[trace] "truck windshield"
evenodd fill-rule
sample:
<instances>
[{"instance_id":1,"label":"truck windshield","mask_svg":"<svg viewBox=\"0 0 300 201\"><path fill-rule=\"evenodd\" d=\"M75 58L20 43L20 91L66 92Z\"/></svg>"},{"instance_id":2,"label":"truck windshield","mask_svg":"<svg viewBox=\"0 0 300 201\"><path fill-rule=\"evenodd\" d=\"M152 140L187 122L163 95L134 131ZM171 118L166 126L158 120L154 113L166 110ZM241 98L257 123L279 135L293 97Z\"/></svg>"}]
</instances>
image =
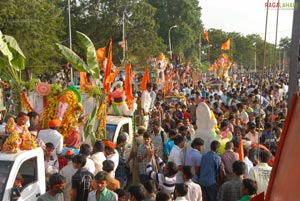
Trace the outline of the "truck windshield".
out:
<instances>
[{"instance_id":1,"label":"truck windshield","mask_svg":"<svg viewBox=\"0 0 300 201\"><path fill-rule=\"evenodd\" d=\"M4 161L0 160L0 200L4 199L3 198L4 193L6 184L9 176L10 174L11 169L13 165L13 161Z\"/></svg>"},{"instance_id":2,"label":"truck windshield","mask_svg":"<svg viewBox=\"0 0 300 201\"><path fill-rule=\"evenodd\" d=\"M115 132L117 127L117 125L110 124L106 124L106 138L111 141L113 141Z\"/></svg>"}]
</instances>

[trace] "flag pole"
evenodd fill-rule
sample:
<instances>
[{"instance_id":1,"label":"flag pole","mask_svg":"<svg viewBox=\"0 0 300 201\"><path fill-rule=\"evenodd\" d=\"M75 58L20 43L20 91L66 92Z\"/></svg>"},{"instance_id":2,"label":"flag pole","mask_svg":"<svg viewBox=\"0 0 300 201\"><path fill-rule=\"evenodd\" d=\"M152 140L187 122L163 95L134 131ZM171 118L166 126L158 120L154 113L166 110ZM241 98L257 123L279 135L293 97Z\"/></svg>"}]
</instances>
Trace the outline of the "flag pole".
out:
<instances>
[{"instance_id":1,"label":"flag pole","mask_svg":"<svg viewBox=\"0 0 300 201\"><path fill-rule=\"evenodd\" d=\"M202 57L201 52L201 47L202 49L201 44L202 46L201 41L201 35L202 35L200 32L199 39L199 57L200 69L201 67L201 55Z\"/></svg>"},{"instance_id":2,"label":"flag pole","mask_svg":"<svg viewBox=\"0 0 300 201\"><path fill-rule=\"evenodd\" d=\"M280 67L276 68L277 60L277 40L278 28L279 12L279 6L277 8L277 12L276 25L275 40L275 46L274 61L274 68L275 72L277 68L278 70L279 68ZM280 5L280 0L278 0L278 1L277 5Z\"/></svg>"},{"instance_id":3,"label":"flag pole","mask_svg":"<svg viewBox=\"0 0 300 201\"><path fill-rule=\"evenodd\" d=\"M208 67L210 67L210 43L208 39L208 53L207 57L208 61Z\"/></svg>"}]
</instances>

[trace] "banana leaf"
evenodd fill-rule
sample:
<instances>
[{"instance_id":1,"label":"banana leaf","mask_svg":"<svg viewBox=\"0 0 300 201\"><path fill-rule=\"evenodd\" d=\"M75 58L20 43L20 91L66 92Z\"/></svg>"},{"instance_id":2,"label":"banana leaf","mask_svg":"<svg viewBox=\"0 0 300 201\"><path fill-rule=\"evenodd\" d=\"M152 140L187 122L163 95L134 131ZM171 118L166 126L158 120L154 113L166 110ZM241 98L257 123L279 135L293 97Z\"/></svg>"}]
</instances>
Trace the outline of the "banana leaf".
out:
<instances>
[{"instance_id":1,"label":"banana leaf","mask_svg":"<svg viewBox=\"0 0 300 201\"><path fill-rule=\"evenodd\" d=\"M79 39L81 47L84 48L84 51L87 58L88 72L91 73L93 78L99 79L99 74L100 74L97 57L95 48L93 43L90 39L89 37L82 33L77 31L77 35Z\"/></svg>"},{"instance_id":2,"label":"banana leaf","mask_svg":"<svg viewBox=\"0 0 300 201\"><path fill-rule=\"evenodd\" d=\"M91 114L90 114L89 118L86 123L84 127L84 134L82 136L82 141L86 141L84 140L89 136L91 137L91 141L93 145L94 144L96 140L96 137L94 129L95 124L96 120L97 111L99 106L99 101L96 101L96 103Z\"/></svg>"},{"instance_id":3,"label":"banana leaf","mask_svg":"<svg viewBox=\"0 0 300 201\"><path fill-rule=\"evenodd\" d=\"M67 47L63 45L56 43L56 45L59 49L61 53L69 63L71 63L73 67L77 70L81 72L88 72L88 66L86 64L77 54Z\"/></svg>"},{"instance_id":4,"label":"banana leaf","mask_svg":"<svg viewBox=\"0 0 300 201\"><path fill-rule=\"evenodd\" d=\"M11 51L10 51L4 35L3 35L1 31L0 32L0 51L2 52L3 56L7 58L10 66L12 66L12 63L11 62L13 58L13 55Z\"/></svg>"},{"instance_id":5,"label":"banana leaf","mask_svg":"<svg viewBox=\"0 0 300 201\"><path fill-rule=\"evenodd\" d=\"M11 61L12 67L14 67L17 71L26 69L25 68L25 60L26 58L18 44L16 40L11 36L5 35L5 38L8 44L8 47L11 52L12 52L13 56L13 57Z\"/></svg>"}]
</instances>

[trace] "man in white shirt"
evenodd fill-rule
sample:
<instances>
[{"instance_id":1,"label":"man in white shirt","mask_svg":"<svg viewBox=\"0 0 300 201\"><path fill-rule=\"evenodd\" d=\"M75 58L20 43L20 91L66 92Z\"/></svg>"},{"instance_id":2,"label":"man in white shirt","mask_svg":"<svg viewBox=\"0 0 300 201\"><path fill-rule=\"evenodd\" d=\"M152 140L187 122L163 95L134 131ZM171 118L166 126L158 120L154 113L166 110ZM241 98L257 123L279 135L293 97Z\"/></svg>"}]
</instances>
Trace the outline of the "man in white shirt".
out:
<instances>
[{"instance_id":1,"label":"man in white shirt","mask_svg":"<svg viewBox=\"0 0 300 201\"><path fill-rule=\"evenodd\" d=\"M73 151L71 150L67 150L65 154L65 158L68 160L68 164L60 170L60 174L65 177L65 183L63 197L64 195L64 200L67 201L71 199L69 192L71 189L72 181L72 177L76 172L77 170L73 167L72 158L74 155Z\"/></svg>"},{"instance_id":2,"label":"man in white shirt","mask_svg":"<svg viewBox=\"0 0 300 201\"><path fill-rule=\"evenodd\" d=\"M145 126L147 129L148 127L150 111L152 100L151 93L152 89L152 85L151 83L147 83L147 89L143 91L142 95L141 96L141 122L142 120L141 125Z\"/></svg>"},{"instance_id":3,"label":"man in white shirt","mask_svg":"<svg viewBox=\"0 0 300 201\"><path fill-rule=\"evenodd\" d=\"M91 157L92 161L93 160L95 164L95 170L94 174L96 175L99 171L103 171L103 164L102 166L103 161L107 160L106 159L105 155L103 151L104 151L104 146L103 142L98 140L98 141L95 142L93 149L93 153Z\"/></svg>"},{"instance_id":4,"label":"man in white shirt","mask_svg":"<svg viewBox=\"0 0 300 201\"><path fill-rule=\"evenodd\" d=\"M248 178L255 180L257 183L257 194L264 192L266 193L268 187L270 175L271 173L272 167L269 166L268 163L271 158L271 154L269 151L263 150L265 151L260 151L259 156L259 163L255 167L251 168L249 173Z\"/></svg>"},{"instance_id":5,"label":"man in white shirt","mask_svg":"<svg viewBox=\"0 0 300 201\"><path fill-rule=\"evenodd\" d=\"M193 182L192 180L193 174L192 167L190 166L183 166L182 175L184 181L188 188L188 192L186 196L185 197L187 200L202 201L202 193L200 185Z\"/></svg>"},{"instance_id":6,"label":"man in white shirt","mask_svg":"<svg viewBox=\"0 0 300 201\"><path fill-rule=\"evenodd\" d=\"M56 119L49 121L48 125L49 127L49 129L41 130L40 131L38 135L38 138L42 140L45 144L49 142L50 142L54 145L55 149L53 156L54 159L57 159L57 155L60 155L62 151L63 147L63 137L57 130L60 126L61 125L61 121L57 119Z\"/></svg>"},{"instance_id":7,"label":"man in white shirt","mask_svg":"<svg viewBox=\"0 0 300 201\"><path fill-rule=\"evenodd\" d=\"M236 105L238 110L240 113L240 118L241 124L245 129L247 125L247 124L249 121L249 116L244 107L243 103L239 103Z\"/></svg>"},{"instance_id":8,"label":"man in white shirt","mask_svg":"<svg viewBox=\"0 0 300 201\"><path fill-rule=\"evenodd\" d=\"M103 141L105 146L104 150L105 156L106 154L106 159L114 162L114 169L111 173L111 175L114 179L115 177L115 172L119 164L119 155L117 151L115 150L116 146L114 143L108 140L104 140L106 141Z\"/></svg>"},{"instance_id":9,"label":"man in white shirt","mask_svg":"<svg viewBox=\"0 0 300 201\"><path fill-rule=\"evenodd\" d=\"M84 167L85 168L91 173L94 175L95 169L95 164L93 160L92 160L90 156L91 152L92 152L91 147L89 144L82 144L80 147L79 155L80 154L81 154L85 156L86 158L86 163Z\"/></svg>"},{"instance_id":10,"label":"man in white shirt","mask_svg":"<svg viewBox=\"0 0 300 201\"><path fill-rule=\"evenodd\" d=\"M183 183L182 173L182 169L184 162L184 155L182 151L182 147L183 149L185 145L185 142L184 137L180 135L176 135L174 139L174 145L170 153L168 160L170 162L174 162L177 166L178 167L178 171L176 177L176 183Z\"/></svg>"},{"instance_id":11,"label":"man in white shirt","mask_svg":"<svg viewBox=\"0 0 300 201\"><path fill-rule=\"evenodd\" d=\"M253 166L253 165L252 161L248 158L249 154L249 150L250 151L248 147L244 146L244 162L246 165L246 169L245 174L246 178L249 174L250 170Z\"/></svg>"}]
</instances>

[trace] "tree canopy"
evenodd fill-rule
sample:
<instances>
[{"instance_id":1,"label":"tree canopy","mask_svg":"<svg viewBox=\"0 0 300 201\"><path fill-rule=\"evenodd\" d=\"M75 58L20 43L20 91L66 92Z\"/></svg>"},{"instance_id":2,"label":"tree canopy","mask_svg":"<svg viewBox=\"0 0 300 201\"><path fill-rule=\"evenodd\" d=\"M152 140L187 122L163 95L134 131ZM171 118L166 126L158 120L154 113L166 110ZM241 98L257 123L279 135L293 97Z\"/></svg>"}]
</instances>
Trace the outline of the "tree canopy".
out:
<instances>
[{"instance_id":1,"label":"tree canopy","mask_svg":"<svg viewBox=\"0 0 300 201\"><path fill-rule=\"evenodd\" d=\"M134 68L145 68L148 64L146 59L157 57L161 52L168 56L169 46L169 35L171 40L173 56L179 54L183 61L191 61L195 67L199 67L201 61L203 71L208 67L208 44L210 48L210 64L222 53L227 53L234 63L247 69L253 69L255 65L255 54L257 69L262 68L263 62L264 40L258 35L254 34L245 36L237 32L227 32L217 29L209 29L209 44L203 37L204 28L201 19L201 11L198 0L100 0L71 0L70 14L73 50L82 58L86 60L84 52L80 47L80 40L76 35L76 31L82 32L91 39L96 49L107 46L111 37L113 41L113 63L118 66L124 66L126 60L130 61ZM13 36L18 42L26 57L25 68L28 80L33 73L35 76L43 74L53 74L65 68L66 61L55 47L56 42L69 47L68 20L68 0L41 0L37 1L27 0L22 1L14 0L0 1L0 30L5 34ZM265 64L267 68L274 68L275 64L280 66L288 62L288 58L290 45L290 38L281 40L276 52L273 44L267 43ZM227 39L231 39L231 49L223 51L219 48ZM123 36L125 37L126 47L122 47ZM176 24L178 28L169 29ZM125 61L123 57L123 50L125 50Z\"/></svg>"},{"instance_id":2,"label":"tree canopy","mask_svg":"<svg viewBox=\"0 0 300 201\"><path fill-rule=\"evenodd\" d=\"M36 75L43 73L50 73L60 65L59 53L55 48L55 43L61 41L64 31L63 17L61 15L61 9L57 7L57 2L60 0L51 0L53 1L43 0L39 1L25 0L21 1L17 0L7 0L5 1L0 1L0 30L5 34L13 36L17 40L27 59L25 67L28 80L31 76L30 72L34 72Z\"/></svg>"}]
</instances>

